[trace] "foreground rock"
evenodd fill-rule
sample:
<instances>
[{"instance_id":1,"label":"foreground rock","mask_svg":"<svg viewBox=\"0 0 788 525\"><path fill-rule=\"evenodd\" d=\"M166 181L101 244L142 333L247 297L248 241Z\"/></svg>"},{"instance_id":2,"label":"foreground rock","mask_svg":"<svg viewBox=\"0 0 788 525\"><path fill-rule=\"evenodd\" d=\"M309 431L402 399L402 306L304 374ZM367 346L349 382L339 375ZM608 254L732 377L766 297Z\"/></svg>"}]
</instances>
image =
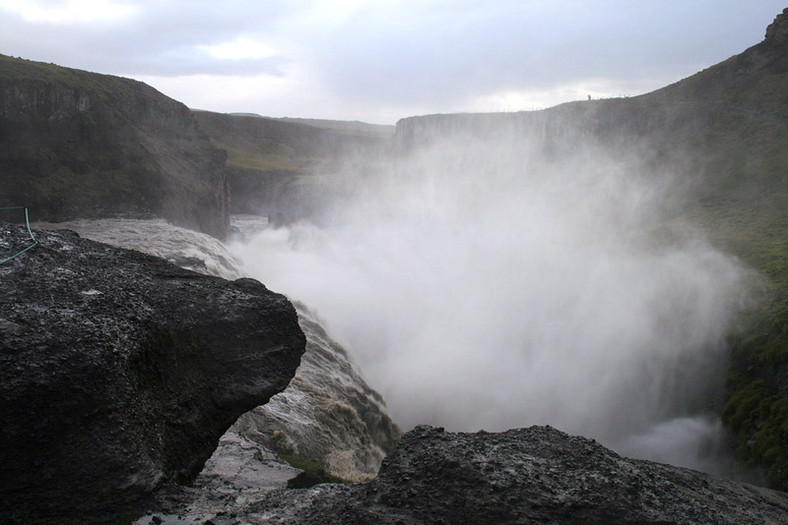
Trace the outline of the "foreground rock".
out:
<instances>
[{"instance_id":1,"label":"foreground rock","mask_svg":"<svg viewBox=\"0 0 788 525\"><path fill-rule=\"evenodd\" d=\"M153 523L168 525L187 524L219 523L238 509L242 509L251 502L258 500L266 493L287 487L289 481L298 476L302 471L289 465L274 452L232 431L228 431L222 437L216 450L196 479L188 485L170 485L160 490L146 502L146 509L151 509L134 521L134 525L146 525ZM169 515L159 509L177 509L175 513Z\"/></svg>"},{"instance_id":2,"label":"foreground rock","mask_svg":"<svg viewBox=\"0 0 788 525\"><path fill-rule=\"evenodd\" d=\"M378 524L457 523L603 523L607 524L648 523L783 524L788 516L788 495L672 466L621 457L592 440L571 436L549 427L534 427L497 433L449 433L437 428L421 426L406 434L396 452L385 459L379 475L374 481L353 485L319 485L311 489L275 491L249 504L233 516L225 516L221 523Z\"/></svg>"},{"instance_id":3,"label":"foreground rock","mask_svg":"<svg viewBox=\"0 0 788 525\"><path fill-rule=\"evenodd\" d=\"M40 245L0 266L0 421L0 523L114 521L134 516L139 498L168 482L184 482L195 478L215 448L221 436L240 414L263 403L286 387L297 367L306 343L291 302L249 278L232 282L183 270L161 259L83 239L72 232L35 232ZM23 227L0 226L0 249L5 257L30 244Z\"/></svg>"},{"instance_id":4,"label":"foreground rock","mask_svg":"<svg viewBox=\"0 0 788 525\"><path fill-rule=\"evenodd\" d=\"M319 464L333 475L349 481L366 481L376 476L384 455L394 450L401 436L400 430L390 417L381 395L367 384L347 350L330 337L315 314L302 304L295 303L300 326L306 336L306 348L296 375L284 391L271 398L269 402L241 416L222 447L213 456L221 464L223 454L243 453L245 449L234 451L232 445L238 441L232 436L236 433L280 454L298 456ZM61 223L38 223L46 229L67 227L76 231L84 237L116 246L145 252L198 272L233 279L243 276L241 265L220 241L202 233L177 227L160 220L103 219L72 221ZM264 488L270 484L262 478L259 482Z\"/></svg>"}]
</instances>

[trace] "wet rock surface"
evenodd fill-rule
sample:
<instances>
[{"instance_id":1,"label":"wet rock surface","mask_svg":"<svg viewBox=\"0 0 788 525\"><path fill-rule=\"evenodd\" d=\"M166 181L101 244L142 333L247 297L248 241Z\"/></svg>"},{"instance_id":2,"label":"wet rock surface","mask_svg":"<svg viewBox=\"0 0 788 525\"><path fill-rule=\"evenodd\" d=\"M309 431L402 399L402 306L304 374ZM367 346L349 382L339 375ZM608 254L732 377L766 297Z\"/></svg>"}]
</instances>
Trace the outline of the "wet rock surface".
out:
<instances>
[{"instance_id":1,"label":"wet rock surface","mask_svg":"<svg viewBox=\"0 0 788 525\"><path fill-rule=\"evenodd\" d=\"M233 427L237 432L281 454L300 456L320 464L333 475L348 481L366 481L375 477L385 455L395 450L402 432L387 413L385 403L381 395L367 384L346 350L329 336L316 316L305 305L295 302L300 324L307 338L306 350L295 376L285 391L274 396L268 403L242 415Z\"/></svg>"},{"instance_id":2,"label":"wet rock surface","mask_svg":"<svg viewBox=\"0 0 788 525\"><path fill-rule=\"evenodd\" d=\"M533 427L497 433L450 433L438 428L420 426L405 435L397 451L385 459L378 478L370 482L352 485L325 484L308 489L274 491L236 510L221 523L377 524L466 523L658 523L773 524L784 523L788 512L788 495L672 466L621 457L592 440L571 436L550 427Z\"/></svg>"},{"instance_id":3,"label":"wet rock surface","mask_svg":"<svg viewBox=\"0 0 788 525\"><path fill-rule=\"evenodd\" d=\"M284 462L276 453L232 431L228 431L222 437L216 450L194 482L189 485L170 485L157 492L146 504L147 512L134 521L134 525L163 524L167 525L212 523L217 524L230 519L249 504L261 498L263 494L287 487L288 481L296 477L301 471Z\"/></svg>"},{"instance_id":4,"label":"wet rock surface","mask_svg":"<svg viewBox=\"0 0 788 525\"><path fill-rule=\"evenodd\" d=\"M272 292L253 279L230 281L186 271L161 259L83 239L70 231L33 231L40 245L0 266L0 434L0 523L31 523L114 522L136 513L140 498L168 482L187 482L196 477L221 437L240 414L263 403L286 387L298 365L306 343L293 306L284 296ZM0 250L6 257L30 245L29 235L22 226L0 225Z\"/></svg>"}]
</instances>

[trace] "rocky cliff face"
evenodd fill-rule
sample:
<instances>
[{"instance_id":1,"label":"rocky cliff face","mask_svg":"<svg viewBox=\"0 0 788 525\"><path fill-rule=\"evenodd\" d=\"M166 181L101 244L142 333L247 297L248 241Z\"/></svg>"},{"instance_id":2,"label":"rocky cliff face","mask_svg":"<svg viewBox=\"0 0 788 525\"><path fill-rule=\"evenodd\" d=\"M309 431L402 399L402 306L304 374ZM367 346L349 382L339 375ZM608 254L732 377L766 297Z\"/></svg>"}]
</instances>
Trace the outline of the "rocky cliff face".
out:
<instances>
[{"instance_id":1,"label":"rocky cliff face","mask_svg":"<svg viewBox=\"0 0 788 525\"><path fill-rule=\"evenodd\" d=\"M141 498L166 482L185 482L196 476L226 430L238 416L283 390L295 373L306 343L291 302L251 279L240 279L232 282L187 271L158 258L89 241L67 231L35 233L39 246L0 266L0 303L4 304L0 319L0 502L0 523L53 523L114 522L133 512ZM0 231L0 249L10 255L31 244L24 228L5 225Z\"/></svg>"},{"instance_id":2,"label":"rocky cliff face","mask_svg":"<svg viewBox=\"0 0 788 525\"><path fill-rule=\"evenodd\" d=\"M326 484L303 490L282 490L259 496L233 508L233 515L223 515L221 523L317 524L528 523L565 523L644 524L648 523L723 524L783 524L788 513L788 498L785 494L716 478L683 468L621 457L592 440L571 436L550 427L534 427L497 433L450 433L438 428L420 426L405 435L397 451L385 459L378 478L370 482L353 485ZM167 510L179 512L176 505ZM137 523L156 523L148 519Z\"/></svg>"},{"instance_id":3,"label":"rocky cliff face","mask_svg":"<svg viewBox=\"0 0 788 525\"><path fill-rule=\"evenodd\" d=\"M229 199L224 170L225 153L215 148L200 130L188 108L140 82L8 57L0 55L0 168L3 174L0 184L3 205L24 205L31 209L36 219L57 221L85 217L154 215L221 237L227 234Z\"/></svg>"},{"instance_id":4,"label":"rocky cliff face","mask_svg":"<svg viewBox=\"0 0 788 525\"><path fill-rule=\"evenodd\" d=\"M774 22L767 27L765 37L765 41L768 45L777 46L784 46L788 45L788 8L785 8L782 13L775 18Z\"/></svg>"}]
</instances>

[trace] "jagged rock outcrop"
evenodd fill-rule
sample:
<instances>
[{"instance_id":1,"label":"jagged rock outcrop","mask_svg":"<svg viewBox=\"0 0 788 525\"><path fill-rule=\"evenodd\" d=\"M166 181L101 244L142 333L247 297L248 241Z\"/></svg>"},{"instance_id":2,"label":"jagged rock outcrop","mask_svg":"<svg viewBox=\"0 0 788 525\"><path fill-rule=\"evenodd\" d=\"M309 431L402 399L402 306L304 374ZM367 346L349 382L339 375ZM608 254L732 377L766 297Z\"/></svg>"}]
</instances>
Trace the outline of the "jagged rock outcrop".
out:
<instances>
[{"instance_id":1,"label":"jagged rock outcrop","mask_svg":"<svg viewBox=\"0 0 788 525\"><path fill-rule=\"evenodd\" d=\"M157 216L223 238L229 226L229 198L224 165L226 153L214 147L201 131L189 109L183 104L167 97L142 82L108 75L103 75L0 55L0 186L4 206L26 206L34 211L37 219L58 221L88 217L135 216Z\"/></svg>"},{"instance_id":2,"label":"jagged rock outcrop","mask_svg":"<svg viewBox=\"0 0 788 525\"><path fill-rule=\"evenodd\" d=\"M234 515L222 515L220 523L317 524L527 523L628 524L634 523L735 524L783 524L788 513L788 494L721 479L683 468L621 457L592 440L568 435L551 427L533 427L497 433L451 433L439 428L420 426L405 435L397 451L386 458L377 478L370 482L353 485L324 484L308 489L275 491L235 509Z\"/></svg>"},{"instance_id":3,"label":"jagged rock outcrop","mask_svg":"<svg viewBox=\"0 0 788 525\"><path fill-rule=\"evenodd\" d=\"M774 22L767 27L765 37L765 41L768 45L777 46L784 46L788 45L788 8L785 8L782 13L775 18Z\"/></svg>"},{"instance_id":4,"label":"jagged rock outcrop","mask_svg":"<svg viewBox=\"0 0 788 525\"><path fill-rule=\"evenodd\" d=\"M140 498L167 482L184 482L196 477L221 437L239 415L263 403L286 387L298 365L306 343L290 301L251 279L226 280L186 271L159 258L86 240L69 231L33 231L40 244L0 267L0 421L0 523L56 523L113 522L132 517ZM9 256L30 244L26 229L6 224L0 228L0 251Z\"/></svg>"}]
</instances>

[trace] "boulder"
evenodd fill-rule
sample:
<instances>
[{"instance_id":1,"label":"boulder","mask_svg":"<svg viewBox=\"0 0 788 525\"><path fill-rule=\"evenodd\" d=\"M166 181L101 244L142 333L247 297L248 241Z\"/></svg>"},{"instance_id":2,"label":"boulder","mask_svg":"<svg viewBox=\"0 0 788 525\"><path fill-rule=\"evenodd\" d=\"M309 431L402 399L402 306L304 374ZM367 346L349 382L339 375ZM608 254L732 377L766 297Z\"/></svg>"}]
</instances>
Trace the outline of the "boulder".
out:
<instances>
[{"instance_id":1,"label":"boulder","mask_svg":"<svg viewBox=\"0 0 788 525\"><path fill-rule=\"evenodd\" d=\"M237 434L280 454L299 457L319 464L332 475L348 481L367 481L377 474L383 457L395 448L402 433L388 414L383 397L367 383L349 351L332 338L315 312L296 300L295 304L300 326L306 338L306 347L298 370L286 389L273 397L268 403L242 415L228 433ZM231 279L244 276L241 264L220 241L203 233L178 227L161 220L115 219L101 219L36 224L43 229L73 229L86 238L124 248L133 249L159 257L190 270ZM213 458L222 463L221 455L231 450L236 440L229 436L225 446L220 446Z\"/></svg>"},{"instance_id":2,"label":"boulder","mask_svg":"<svg viewBox=\"0 0 788 525\"><path fill-rule=\"evenodd\" d=\"M56 523L113 522L139 515L137 506L146 495L168 482L187 482L195 477L216 447L220 437L241 414L263 403L286 387L299 364L306 342L292 303L251 278L231 281L187 271L156 257L83 239L72 231L33 231L39 245L0 266L0 489L0 523ZM5 258L32 244L24 227L0 224L0 254Z\"/></svg>"}]
</instances>

